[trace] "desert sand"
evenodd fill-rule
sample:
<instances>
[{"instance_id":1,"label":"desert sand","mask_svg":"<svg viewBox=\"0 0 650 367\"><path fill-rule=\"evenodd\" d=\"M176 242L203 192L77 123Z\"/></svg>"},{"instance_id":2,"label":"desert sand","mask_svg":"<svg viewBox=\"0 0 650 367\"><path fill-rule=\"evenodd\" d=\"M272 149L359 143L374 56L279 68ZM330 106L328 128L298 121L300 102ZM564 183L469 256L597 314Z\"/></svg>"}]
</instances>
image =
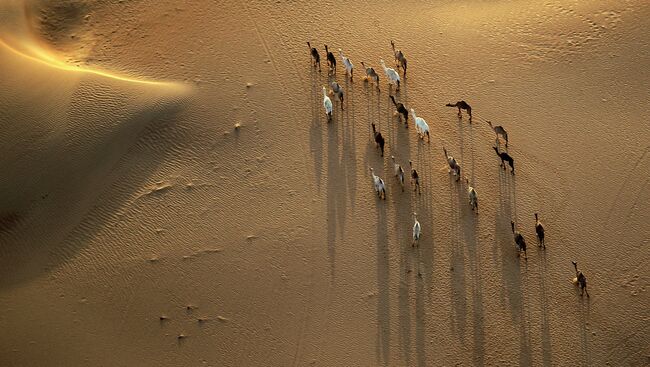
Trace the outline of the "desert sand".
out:
<instances>
[{"instance_id":1,"label":"desert sand","mask_svg":"<svg viewBox=\"0 0 650 367\"><path fill-rule=\"evenodd\" d=\"M650 364L650 299L647 292L650 258L650 114L647 109L650 80L650 4L646 1L538 1L338 2L197 1L7 0L0 5L0 328L0 366L255 366L646 365ZM418 140L412 122L407 130L395 115L379 59L394 67L390 39L407 55L409 73L396 97L430 123L431 143ZM329 82L323 44L342 49L355 65L354 81L345 78L340 58L335 78L346 92L343 111L335 99L333 121L327 124L320 89ZM495 137L486 120L506 127L517 174L502 170L492 148ZM406 168L410 159L420 174L422 194L402 190L392 174L391 154ZM471 212L465 186L448 173L442 146L457 158L479 198L479 214ZM528 261L518 258L510 227L512 218L528 242ZM573 259L587 276L590 297L582 297L573 283ZM370 166L387 182L387 201L377 200L369 172ZM443 104L463 99L473 105L473 123ZM381 93L362 79L361 60L379 72ZM539 212L546 229L546 250L537 248L533 213ZM371 139L370 122L374 122L387 141L383 159ZM419 247L410 247L414 211L423 227ZM322 73L311 66L307 40L321 52Z\"/></svg>"}]
</instances>

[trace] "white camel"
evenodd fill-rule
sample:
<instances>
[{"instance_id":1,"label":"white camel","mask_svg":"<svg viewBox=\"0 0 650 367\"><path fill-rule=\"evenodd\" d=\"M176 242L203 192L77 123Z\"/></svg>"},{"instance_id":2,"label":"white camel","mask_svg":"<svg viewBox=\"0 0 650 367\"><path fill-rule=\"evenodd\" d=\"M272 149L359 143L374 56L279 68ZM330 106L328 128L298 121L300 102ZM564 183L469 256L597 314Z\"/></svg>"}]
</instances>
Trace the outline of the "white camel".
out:
<instances>
[{"instance_id":1,"label":"white camel","mask_svg":"<svg viewBox=\"0 0 650 367\"><path fill-rule=\"evenodd\" d=\"M411 108L411 113L415 122L416 129L417 135L418 133L419 138L424 139L425 134L427 137L427 142L430 142L430 136L429 127L425 120L422 118L417 116L414 110L414 109Z\"/></svg>"},{"instance_id":2,"label":"white camel","mask_svg":"<svg viewBox=\"0 0 650 367\"><path fill-rule=\"evenodd\" d=\"M325 86L322 87L323 95L323 103L328 120L328 122L330 122L332 118L332 110L333 108L331 99L327 96L327 92Z\"/></svg>"},{"instance_id":3,"label":"white camel","mask_svg":"<svg viewBox=\"0 0 650 367\"><path fill-rule=\"evenodd\" d=\"M414 214L414 223L412 231L412 235L413 239L412 246L413 247L417 245L419 246L419 242L418 242L421 236L421 226L418 220L417 219L417 215L414 211L413 216Z\"/></svg>"},{"instance_id":4,"label":"white camel","mask_svg":"<svg viewBox=\"0 0 650 367\"><path fill-rule=\"evenodd\" d=\"M385 200L386 196L385 185L383 179L382 179L378 176L374 174L374 169L370 168L371 173L375 190L379 198Z\"/></svg>"},{"instance_id":5,"label":"white camel","mask_svg":"<svg viewBox=\"0 0 650 367\"><path fill-rule=\"evenodd\" d=\"M469 199L469 203L472 208L472 210L476 210L477 214L478 212L478 207L477 194L475 189L470 185L469 186L469 181L466 177L466 181L468 186L467 190Z\"/></svg>"},{"instance_id":6,"label":"white camel","mask_svg":"<svg viewBox=\"0 0 650 367\"><path fill-rule=\"evenodd\" d=\"M340 56L346 69L346 74L349 74L350 76L350 81L352 81L353 77L353 64L348 58L344 56L342 50L339 48L338 50L340 54Z\"/></svg>"},{"instance_id":7,"label":"white camel","mask_svg":"<svg viewBox=\"0 0 650 367\"><path fill-rule=\"evenodd\" d=\"M396 91L399 91L400 85L400 77L398 73L393 69L391 68L387 68L383 59L381 59L380 62L389 81L389 84L396 84L397 88L396 87Z\"/></svg>"}]
</instances>

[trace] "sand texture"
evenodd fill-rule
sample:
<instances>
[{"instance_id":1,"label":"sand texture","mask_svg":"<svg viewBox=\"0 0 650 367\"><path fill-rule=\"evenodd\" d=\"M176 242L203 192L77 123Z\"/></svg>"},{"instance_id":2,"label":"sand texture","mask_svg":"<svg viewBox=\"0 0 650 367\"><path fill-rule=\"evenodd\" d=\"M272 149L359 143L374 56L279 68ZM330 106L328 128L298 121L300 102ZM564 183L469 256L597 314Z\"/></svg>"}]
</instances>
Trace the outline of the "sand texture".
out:
<instances>
[{"instance_id":1,"label":"sand texture","mask_svg":"<svg viewBox=\"0 0 650 367\"><path fill-rule=\"evenodd\" d=\"M497 1L377 2L209 1L7 0L0 4L0 328L0 366L493 366L646 366L650 364L650 298L647 292L650 264L650 93L650 4L646 1ZM398 93L389 88L379 60L395 68L390 39L407 55L408 72ZM389 99L389 91L430 124L430 143L417 138L411 117L406 130ZM506 127L517 174L502 170L493 148L496 138L487 121ZM478 192L479 214L471 212L464 183L449 173L442 146L460 162L463 175ZM404 193L393 175L392 155L408 171L409 160L420 174L421 195L407 183ZM328 124L323 107L322 86L335 79L346 91L343 106L333 97L333 119ZM517 256L509 221L514 220L528 243L527 262ZM588 278L589 299L574 286L573 259ZM464 99L473 106L473 123L444 104ZM363 79L362 61L379 72L381 92ZM537 211L546 229L546 250L537 247L534 224ZM386 201L376 198L369 168L386 181ZM337 55L337 74L328 78L324 43ZM387 141L383 158L374 144L370 123L374 123ZM423 229L418 248L411 247L414 211ZM311 66L307 40L320 51L322 72ZM354 63L354 80L347 79L338 48Z\"/></svg>"}]
</instances>

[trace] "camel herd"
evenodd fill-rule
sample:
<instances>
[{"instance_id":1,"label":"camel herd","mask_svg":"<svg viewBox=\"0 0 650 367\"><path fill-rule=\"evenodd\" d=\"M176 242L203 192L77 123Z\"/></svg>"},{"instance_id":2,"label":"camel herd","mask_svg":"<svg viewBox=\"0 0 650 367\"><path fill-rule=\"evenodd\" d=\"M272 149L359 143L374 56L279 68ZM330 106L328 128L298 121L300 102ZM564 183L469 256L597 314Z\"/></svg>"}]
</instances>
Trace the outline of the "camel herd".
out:
<instances>
[{"instance_id":1,"label":"camel herd","mask_svg":"<svg viewBox=\"0 0 650 367\"><path fill-rule=\"evenodd\" d=\"M419 139L430 141L430 132L428 123L421 117L417 116L413 108L409 109L401 102L396 101L395 96L391 94L392 85L398 92L402 84L399 70L402 69L402 76L406 79L407 60L403 52L395 48L395 43L391 41L391 46L397 70L387 67L382 58L380 62L389 85L389 96L400 119L404 120L405 127L408 128L409 110ZM491 121L485 120L496 135L494 150L501 162L500 164L505 170L509 165L511 174L515 175L514 158L507 152L508 146L508 134L503 126L493 126ZM516 228L515 222L511 220L511 228L518 257L523 252L523 258L527 261L526 242L524 237ZM457 183L461 178L461 165L443 146L443 152L451 173L455 176ZM370 168L373 183L376 194L382 200L386 200L386 186L384 180L375 174L374 169ZM374 68L368 66L362 60L361 64L365 73L365 80L372 82L380 92L380 77ZM453 103L448 103L444 106L458 108L458 117L462 119L462 111L466 112L470 123L472 123L472 108L464 99ZM586 278L582 271L578 270L577 263L573 261L576 277L572 280L581 289L581 295L585 294L589 297ZM538 245L541 249L546 249L544 240L545 236L544 226L539 219L538 213L534 213L535 219L535 229ZM476 189L469 185L469 181L466 177L468 201L473 211L478 215L478 195ZM323 103L328 123L332 121L333 104L327 93L327 89L323 85ZM352 83L354 66L351 60L343 55L343 51L339 48L339 56L345 68L345 78L349 77ZM337 59L325 44L325 49L327 60L328 74L336 75ZM376 128L375 124L371 123L374 140L383 158L384 154L385 140L381 133ZM422 227L417 218L417 214L413 212L414 222L412 230L413 246L417 246L422 232ZM404 192L405 171L396 161L395 157L391 156L394 166L394 174ZM337 97L343 110L344 90L336 81L331 81L330 86L330 93ZM419 174L410 160L409 167L411 171L411 183L415 190L420 194ZM313 67L317 67L321 73L320 55L317 49L307 42L311 55ZM505 150L500 149L501 138L505 141Z\"/></svg>"}]
</instances>

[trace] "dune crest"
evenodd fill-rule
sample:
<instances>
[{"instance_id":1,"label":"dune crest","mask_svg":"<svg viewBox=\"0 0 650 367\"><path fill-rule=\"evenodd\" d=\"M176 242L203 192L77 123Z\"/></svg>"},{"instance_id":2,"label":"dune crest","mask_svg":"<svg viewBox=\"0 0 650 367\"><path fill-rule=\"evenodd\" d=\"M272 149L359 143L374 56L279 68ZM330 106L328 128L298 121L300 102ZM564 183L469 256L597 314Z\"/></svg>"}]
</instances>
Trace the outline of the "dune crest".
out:
<instances>
[{"instance_id":1,"label":"dune crest","mask_svg":"<svg viewBox=\"0 0 650 367\"><path fill-rule=\"evenodd\" d=\"M89 31L74 32L81 26L65 26L69 23L78 23L89 17L92 12L92 5L99 6L87 1L36 1L32 2L16 1L8 1L0 6L0 47L4 48L17 55L61 70L93 74L123 81L153 85L175 89L180 93L188 92L188 86L180 83L165 81L149 80L116 73L96 67L84 65L84 59L93 44L92 36L88 35Z\"/></svg>"},{"instance_id":2,"label":"dune crest","mask_svg":"<svg viewBox=\"0 0 650 367\"><path fill-rule=\"evenodd\" d=\"M12 5L11 11L1 11L2 28L0 32L0 110L5 111L0 117L0 139L4 142L0 152L0 224L0 276L4 282L13 283L21 278L20 272L27 274L31 265L42 268L43 262L50 263L52 259L32 255L42 249L55 253L50 246L56 246L80 221L97 196L116 178L109 177L122 157L136 141L146 127L178 109L190 95L191 87L181 83L139 79L92 68L70 65L54 52L44 46L28 29L25 13L20 11L18 2L8 2L2 10Z\"/></svg>"}]
</instances>

